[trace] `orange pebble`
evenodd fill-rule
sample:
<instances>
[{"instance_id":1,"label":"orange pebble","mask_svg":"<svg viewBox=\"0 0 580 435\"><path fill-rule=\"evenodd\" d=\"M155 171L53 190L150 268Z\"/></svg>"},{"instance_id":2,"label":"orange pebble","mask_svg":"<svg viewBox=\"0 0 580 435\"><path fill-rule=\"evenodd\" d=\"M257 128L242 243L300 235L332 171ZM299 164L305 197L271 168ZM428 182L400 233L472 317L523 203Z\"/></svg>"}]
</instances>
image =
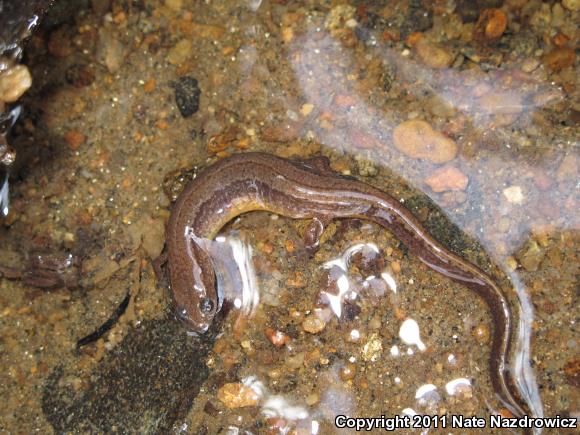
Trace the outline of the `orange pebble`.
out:
<instances>
[{"instance_id":1,"label":"orange pebble","mask_svg":"<svg viewBox=\"0 0 580 435\"><path fill-rule=\"evenodd\" d=\"M417 45L417 43L423 39L423 34L420 32L414 32L410 34L409 34L406 40L406 45L412 48L413 47Z\"/></svg>"},{"instance_id":2,"label":"orange pebble","mask_svg":"<svg viewBox=\"0 0 580 435\"><path fill-rule=\"evenodd\" d=\"M294 242L290 239L287 239L285 242L285 247L287 251L287 252L291 253L295 251L295 246Z\"/></svg>"},{"instance_id":3,"label":"orange pebble","mask_svg":"<svg viewBox=\"0 0 580 435\"><path fill-rule=\"evenodd\" d=\"M161 130L165 130L168 129L169 125L167 121L164 119L159 119L155 124L156 127Z\"/></svg>"},{"instance_id":4,"label":"orange pebble","mask_svg":"<svg viewBox=\"0 0 580 435\"><path fill-rule=\"evenodd\" d=\"M75 150L79 149L82 144L86 141L87 137L83 134L75 130L70 130L65 134L64 138L68 145L71 150Z\"/></svg>"},{"instance_id":5,"label":"orange pebble","mask_svg":"<svg viewBox=\"0 0 580 435\"><path fill-rule=\"evenodd\" d=\"M501 9L483 9L475 26L474 33L475 39L492 41L500 38L507 28L507 16Z\"/></svg>"},{"instance_id":6,"label":"orange pebble","mask_svg":"<svg viewBox=\"0 0 580 435\"><path fill-rule=\"evenodd\" d=\"M334 102L337 106L342 107L350 107L356 104L357 101L355 97L351 95L346 95L340 94L342 95L336 95L334 98Z\"/></svg>"},{"instance_id":7,"label":"orange pebble","mask_svg":"<svg viewBox=\"0 0 580 435\"><path fill-rule=\"evenodd\" d=\"M148 93L152 92L155 90L156 84L156 80L152 78L151 77L143 86L143 90Z\"/></svg>"},{"instance_id":8,"label":"orange pebble","mask_svg":"<svg viewBox=\"0 0 580 435\"><path fill-rule=\"evenodd\" d=\"M552 39L552 42L558 47L563 47L571 40L568 36L561 33L557 33Z\"/></svg>"},{"instance_id":9,"label":"orange pebble","mask_svg":"<svg viewBox=\"0 0 580 435\"><path fill-rule=\"evenodd\" d=\"M272 244L268 242L264 242L259 245L259 249L266 254L270 254L272 253L274 249Z\"/></svg>"},{"instance_id":10,"label":"orange pebble","mask_svg":"<svg viewBox=\"0 0 580 435\"><path fill-rule=\"evenodd\" d=\"M289 340L289 337L281 331L277 330L275 330L272 328L266 328L264 332L269 341L276 347L281 347L285 345Z\"/></svg>"},{"instance_id":11,"label":"orange pebble","mask_svg":"<svg viewBox=\"0 0 580 435\"><path fill-rule=\"evenodd\" d=\"M514 418L515 416L506 408L502 408L499 410L499 414L504 418Z\"/></svg>"}]
</instances>

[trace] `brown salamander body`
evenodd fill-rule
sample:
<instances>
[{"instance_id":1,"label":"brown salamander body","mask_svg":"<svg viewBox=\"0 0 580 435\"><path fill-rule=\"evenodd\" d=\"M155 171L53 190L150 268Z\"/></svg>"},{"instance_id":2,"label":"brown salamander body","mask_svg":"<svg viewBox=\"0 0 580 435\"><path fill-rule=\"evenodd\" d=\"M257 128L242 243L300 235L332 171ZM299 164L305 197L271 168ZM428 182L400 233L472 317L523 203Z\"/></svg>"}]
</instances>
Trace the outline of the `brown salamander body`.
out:
<instances>
[{"instance_id":1,"label":"brown salamander body","mask_svg":"<svg viewBox=\"0 0 580 435\"><path fill-rule=\"evenodd\" d=\"M292 161L261 153L245 153L223 159L205 170L189 183L176 201L168 226L166 240L166 251L173 302L176 313L193 331L201 333L207 330L219 308L219 304L213 268L208 255L195 243L198 238L212 239L229 220L243 213L256 210L268 211L288 217L316 219L319 224L333 218L359 218L374 222L393 232L407 247L411 253L418 257L431 268L474 291L486 301L493 317L494 330L490 361L490 369L492 384L499 399L515 416L523 416L526 408L518 398L517 390L510 378L507 363L513 327L513 319L506 297L492 279L477 267L451 252L429 235L416 218L393 197L365 183L338 175L332 171L326 158L318 157L304 161Z\"/></svg>"}]
</instances>

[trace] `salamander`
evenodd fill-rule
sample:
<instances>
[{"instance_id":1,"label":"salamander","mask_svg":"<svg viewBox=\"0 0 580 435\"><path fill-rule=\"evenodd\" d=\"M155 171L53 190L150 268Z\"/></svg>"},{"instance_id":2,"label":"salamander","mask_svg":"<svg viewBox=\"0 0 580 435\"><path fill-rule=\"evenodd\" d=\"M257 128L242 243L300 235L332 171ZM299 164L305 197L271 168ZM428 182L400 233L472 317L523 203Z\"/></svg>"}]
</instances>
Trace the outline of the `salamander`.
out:
<instances>
[{"instance_id":1,"label":"salamander","mask_svg":"<svg viewBox=\"0 0 580 435\"><path fill-rule=\"evenodd\" d=\"M259 210L267 211L291 218L313 219L306 236L309 245L315 247L326 223L335 218L359 218L378 224L390 231L405 244L408 250L432 269L472 290L486 301L492 316L494 328L489 366L492 385L499 400L515 416L525 416L527 407L521 400L509 371L507 360L509 355L514 325L514 320L507 298L498 285L481 269L451 252L428 233L410 211L390 195L366 183L338 174L331 169L328 158L316 157L305 160L289 160L262 153L244 153L225 158L208 167L186 186L175 202L167 227L166 238L166 250L157 262L167 267L173 306L177 317L196 333L206 332L220 308L213 267L208 255L200 246L199 239L212 239L226 223L242 213Z\"/></svg>"}]
</instances>

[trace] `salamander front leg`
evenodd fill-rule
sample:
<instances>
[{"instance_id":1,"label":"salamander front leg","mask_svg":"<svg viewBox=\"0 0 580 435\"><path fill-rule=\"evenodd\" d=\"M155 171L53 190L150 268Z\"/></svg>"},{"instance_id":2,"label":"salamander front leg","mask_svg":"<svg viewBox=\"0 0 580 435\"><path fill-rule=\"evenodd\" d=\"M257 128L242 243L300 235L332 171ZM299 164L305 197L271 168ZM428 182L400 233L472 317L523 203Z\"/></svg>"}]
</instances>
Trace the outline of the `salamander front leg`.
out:
<instances>
[{"instance_id":1,"label":"salamander front leg","mask_svg":"<svg viewBox=\"0 0 580 435\"><path fill-rule=\"evenodd\" d=\"M167 276L164 268L168 261L168 255L165 249L159 256L152 261L152 265L158 281L159 283L166 284L167 282Z\"/></svg>"}]
</instances>

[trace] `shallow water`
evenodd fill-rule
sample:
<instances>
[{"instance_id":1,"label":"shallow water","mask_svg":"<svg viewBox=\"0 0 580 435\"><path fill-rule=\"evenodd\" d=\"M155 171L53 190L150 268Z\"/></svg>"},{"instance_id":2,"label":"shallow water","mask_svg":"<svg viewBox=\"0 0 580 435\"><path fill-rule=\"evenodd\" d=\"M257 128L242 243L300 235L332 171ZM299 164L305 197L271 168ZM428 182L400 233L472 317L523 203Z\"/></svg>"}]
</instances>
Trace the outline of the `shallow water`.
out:
<instances>
[{"instance_id":1,"label":"shallow water","mask_svg":"<svg viewBox=\"0 0 580 435\"><path fill-rule=\"evenodd\" d=\"M493 327L487 305L476 294L428 269L391 234L366 221L335 220L325 229L319 251L310 256L301 238L307 223L260 212L246 214L227 225L218 241L206 241L221 273L224 318L204 337L190 336L171 314L166 288L158 283L150 261L161 253L172 197L188 178L187 171L240 151L263 151L292 159L325 154L335 171L356 177L389 192L418 217L432 235L450 249L490 273L506 293L519 323L511 364L521 393L535 416L578 416L579 361L578 352L578 131L577 2L459 1L416 2L279 1L103 1L57 3L27 46L25 61L34 76L33 86L21 101L24 110L9 139L18 152L11 183L11 210L2 223L1 265L25 268L36 252L72 253L80 266L80 286L47 291L4 279L0 280L0 391L5 403L0 412L0 429L9 433L35 431L181 433L350 433L335 427L335 416L458 415L488 417L503 408L491 388L488 371ZM127 310L102 338L77 350L76 341L98 329L130 294ZM469 429L438 428L424 433L469 433ZM574 433L561 429L541 433Z\"/></svg>"}]
</instances>

